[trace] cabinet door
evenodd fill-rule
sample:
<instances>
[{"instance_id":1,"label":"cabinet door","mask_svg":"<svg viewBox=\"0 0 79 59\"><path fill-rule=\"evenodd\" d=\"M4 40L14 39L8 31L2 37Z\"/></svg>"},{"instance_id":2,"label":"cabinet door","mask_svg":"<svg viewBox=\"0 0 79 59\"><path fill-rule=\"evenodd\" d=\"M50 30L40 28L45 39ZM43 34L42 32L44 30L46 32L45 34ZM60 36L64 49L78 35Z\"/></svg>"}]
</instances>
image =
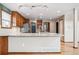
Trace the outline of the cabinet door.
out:
<instances>
[{"instance_id":1,"label":"cabinet door","mask_svg":"<svg viewBox=\"0 0 79 59\"><path fill-rule=\"evenodd\" d=\"M2 44L1 40L1 36L0 39L0 56L1 54L1 42Z\"/></svg>"},{"instance_id":2,"label":"cabinet door","mask_svg":"<svg viewBox=\"0 0 79 59\"><path fill-rule=\"evenodd\" d=\"M20 15L20 26L23 26L23 19Z\"/></svg>"},{"instance_id":3,"label":"cabinet door","mask_svg":"<svg viewBox=\"0 0 79 59\"><path fill-rule=\"evenodd\" d=\"M4 36L0 37L0 54L3 55L7 55L8 53L8 37L7 36Z\"/></svg>"},{"instance_id":4,"label":"cabinet door","mask_svg":"<svg viewBox=\"0 0 79 59\"><path fill-rule=\"evenodd\" d=\"M21 16L18 12L13 11L12 14L12 18L16 25L14 26L21 27L22 27L25 22L25 18Z\"/></svg>"},{"instance_id":5,"label":"cabinet door","mask_svg":"<svg viewBox=\"0 0 79 59\"><path fill-rule=\"evenodd\" d=\"M19 14L16 14L16 22L17 26L20 26L20 18Z\"/></svg>"}]
</instances>

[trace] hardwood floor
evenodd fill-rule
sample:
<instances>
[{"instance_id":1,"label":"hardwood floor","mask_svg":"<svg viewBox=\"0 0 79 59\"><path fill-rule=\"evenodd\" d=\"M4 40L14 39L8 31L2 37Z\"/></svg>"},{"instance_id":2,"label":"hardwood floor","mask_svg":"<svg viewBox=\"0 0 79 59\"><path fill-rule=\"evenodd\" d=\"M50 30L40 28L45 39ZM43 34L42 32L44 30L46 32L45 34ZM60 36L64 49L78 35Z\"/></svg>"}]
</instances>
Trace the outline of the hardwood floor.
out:
<instances>
[{"instance_id":1,"label":"hardwood floor","mask_svg":"<svg viewBox=\"0 0 79 59\"><path fill-rule=\"evenodd\" d=\"M73 43L61 43L61 51L62 51L61 55L79 55L79 48L77 49L73 48Z\"/></svg>"}]
</instances>

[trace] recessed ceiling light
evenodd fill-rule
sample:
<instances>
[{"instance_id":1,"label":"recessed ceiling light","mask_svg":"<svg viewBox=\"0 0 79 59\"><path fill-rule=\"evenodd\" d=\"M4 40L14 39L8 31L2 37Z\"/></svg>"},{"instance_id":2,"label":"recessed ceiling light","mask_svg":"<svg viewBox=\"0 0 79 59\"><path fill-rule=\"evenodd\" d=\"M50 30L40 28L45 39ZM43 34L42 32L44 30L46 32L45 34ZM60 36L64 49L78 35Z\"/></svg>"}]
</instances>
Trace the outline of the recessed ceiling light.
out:
<instances>
[{"instance_id":1,"label":"recessed ceiling light","mask_svg":"<svg viewBox=\"0 0 79 59\"><path fill-rule=\"evenodd\" d=\"M53 19L51 17L48 19Z\"/></svg>"},{"instance_id":2,"label":"recessed ceiling light","mask_svg":"<svg viewBox=\"0 0 79 59\"><path fill-rule=\"evenodd\" d=\"M43 15L43 13L40 13L40 15Z\"/></svg>"},{"instance_id":3,"label":"recessed ceiling light","mask_svg":"<svg viewBox=\"0 0 79 59\"><path fill-rule=\"evenodd\" d=\"M27 15L30 15L30 13L27 13Z\"/></svg>"},{"instance_id":4,"label":"recessed ceiling light","mask_svg":"<svg viewBox=\"0 0 79 59\"><path fill-rule=\"evenodd\" d=\"M58 9L57 13L61 13L60 9L59 11Z\"/></svg>"}]
</instances>

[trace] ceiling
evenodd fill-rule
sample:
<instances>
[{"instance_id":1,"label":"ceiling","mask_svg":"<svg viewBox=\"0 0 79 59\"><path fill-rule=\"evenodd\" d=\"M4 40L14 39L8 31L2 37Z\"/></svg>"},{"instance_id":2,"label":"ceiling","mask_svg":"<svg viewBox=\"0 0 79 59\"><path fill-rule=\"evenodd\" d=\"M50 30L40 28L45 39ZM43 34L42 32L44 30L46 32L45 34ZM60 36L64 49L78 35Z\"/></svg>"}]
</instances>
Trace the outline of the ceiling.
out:
<instances>
[{"instance_id":1,"label":"ceiling","mask_svg":"<svg viewBox=\"0 0 79 59\"><path fill-rule=\"evenodd\" d=\"M3 5L10 9L10 10L12 10L12 11L18 11L20 14L22 14L23 16L27 18L36 19L36 18L42 18L42 19L53 19L65 14L68 11L74 8L79 7L79 3L3 3ZM22 7L19 7L22 6ZM22 7L24 7L22 8Z\"/></svg>"}]
</instances>

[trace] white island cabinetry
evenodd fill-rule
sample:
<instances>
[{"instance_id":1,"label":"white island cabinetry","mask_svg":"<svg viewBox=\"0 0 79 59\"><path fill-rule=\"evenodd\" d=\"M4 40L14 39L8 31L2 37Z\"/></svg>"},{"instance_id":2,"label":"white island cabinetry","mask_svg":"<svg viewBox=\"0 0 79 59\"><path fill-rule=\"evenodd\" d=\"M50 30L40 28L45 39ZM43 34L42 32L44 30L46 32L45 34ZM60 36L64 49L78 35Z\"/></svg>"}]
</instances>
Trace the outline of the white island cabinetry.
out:
<instances>
[{"instance_id":1,"label":"white island cabinetry","mask_svg":"<svg viewBox=\"0 0 79 59\"><path fill-rule=\"evenodd\" d=\"M9 35L8 40L8 52L61 52L61 49L60 46L61 48L60 43L60 38L59 34L49 33L39 33L41 34L37 33L28 33L24 34L12 35Z\"/></svg>"}]
</instances>

